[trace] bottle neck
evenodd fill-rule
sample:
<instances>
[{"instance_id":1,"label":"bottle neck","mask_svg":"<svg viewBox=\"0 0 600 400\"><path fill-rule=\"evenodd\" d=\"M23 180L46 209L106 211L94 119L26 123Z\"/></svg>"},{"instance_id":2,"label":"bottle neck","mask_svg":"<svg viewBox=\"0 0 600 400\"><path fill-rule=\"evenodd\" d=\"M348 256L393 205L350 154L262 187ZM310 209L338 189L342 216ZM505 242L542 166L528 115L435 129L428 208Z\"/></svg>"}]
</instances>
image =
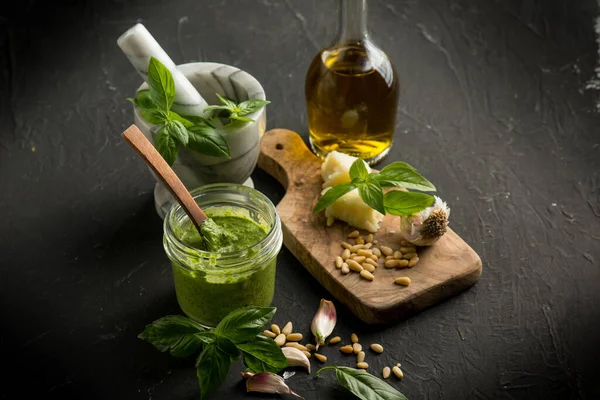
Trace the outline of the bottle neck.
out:
<instances>
[{"instance_id":1,"label":"bottle neck","mask_svg":"<svg viewBox=\"0 0 600 400\"><path fill-rule=\"evenodd\" d=\"M353 41L360 41L368 39L367 20L367 0L340 0L340 31L339 40L340 42Z\"/></svg>"}]
</instances>

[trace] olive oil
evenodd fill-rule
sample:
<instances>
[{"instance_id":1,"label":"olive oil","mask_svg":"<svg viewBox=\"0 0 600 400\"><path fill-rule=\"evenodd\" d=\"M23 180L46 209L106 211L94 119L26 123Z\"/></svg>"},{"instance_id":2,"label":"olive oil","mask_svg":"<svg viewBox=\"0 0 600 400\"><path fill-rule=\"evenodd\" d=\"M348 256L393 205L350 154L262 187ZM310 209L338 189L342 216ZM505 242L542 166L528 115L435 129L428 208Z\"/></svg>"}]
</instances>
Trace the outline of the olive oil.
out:
<instances>
[{"instance_id":1,"label":"olive oil","mask_svg":"<svg viewBox=\"0 0 600 400\"><path fill-rule=\"evenodd\" d=\"M380 160L388 153L393 141L399 86L397 75L388 57L370 39L366 30L366 0L341 0L341 13L340 34L334 45L320 51L313 61L307 73L305 86L310 142L314 152L323 158L332 151L338 151L361 158L371 164Z\"/></svg>"}]
</instances>

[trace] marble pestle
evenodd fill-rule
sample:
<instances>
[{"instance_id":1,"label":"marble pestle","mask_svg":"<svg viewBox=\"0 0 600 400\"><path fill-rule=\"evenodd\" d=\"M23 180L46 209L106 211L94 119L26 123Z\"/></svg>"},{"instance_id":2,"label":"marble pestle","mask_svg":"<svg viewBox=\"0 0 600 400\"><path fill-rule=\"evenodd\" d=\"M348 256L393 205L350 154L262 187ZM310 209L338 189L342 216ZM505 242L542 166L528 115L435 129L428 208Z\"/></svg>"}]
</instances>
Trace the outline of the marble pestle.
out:
<instances>
[{"instance_id":1,"label":"marble pestle","mask_svg":"<svg viewBox=\"0 0 600 400\"><path fill-rule=\"evenodd\" d=\"M204 116L203 109L209 105L185 76L179 71L174 63L168 55L150 33L142 24L138 23L124 33L118 38L117 43L144 80L147 81L147 72L150 58L153 57L160 61L172 74L176 90L174 102L172 109L181 115L185 115Z\"/></svg>"}]
</instances>

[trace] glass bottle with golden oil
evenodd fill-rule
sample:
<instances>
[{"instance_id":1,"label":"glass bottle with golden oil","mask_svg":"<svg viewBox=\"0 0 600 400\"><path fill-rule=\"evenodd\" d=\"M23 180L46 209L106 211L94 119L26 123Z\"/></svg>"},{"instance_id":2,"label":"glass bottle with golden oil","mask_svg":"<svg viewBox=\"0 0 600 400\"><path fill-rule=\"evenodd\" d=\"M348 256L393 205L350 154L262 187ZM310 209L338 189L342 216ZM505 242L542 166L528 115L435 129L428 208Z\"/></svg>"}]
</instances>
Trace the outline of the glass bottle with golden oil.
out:
<instances>
[{"instance_id":1,"label":"glass bottle with golden oil","mask_svg":"<svg viewBox=\"0 0 600 400\"><path fill-rule=\"evenodd\" d=\"M367 29L367 7L366 0L340 0L340 24L338 36L333 45L320 51L313 61L307 73L305 85L310 141L313 151L322 158L331 152L337 151L361 158L370 164L377 162L387 155L392 145L399 89L399 84L396 72L387 55L371 41Z\"/></svg>"}]
</instances>

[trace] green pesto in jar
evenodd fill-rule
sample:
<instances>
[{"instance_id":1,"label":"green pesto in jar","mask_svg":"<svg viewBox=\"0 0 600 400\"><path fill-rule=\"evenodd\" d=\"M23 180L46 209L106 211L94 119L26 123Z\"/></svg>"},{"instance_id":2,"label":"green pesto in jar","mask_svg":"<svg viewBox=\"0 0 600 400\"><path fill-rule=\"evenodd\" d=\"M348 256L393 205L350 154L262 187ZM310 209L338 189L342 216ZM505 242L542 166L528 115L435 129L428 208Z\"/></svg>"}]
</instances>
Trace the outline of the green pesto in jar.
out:
<instances>
[{"instance_id":1,"label":"green pesto in jar","mask_svg":"<svg viewBox=\"0 0 600 400\"><path fill-rule=\"evenodd\" d=\"M256 257L258 250L250 248L267 236L268 227L261 225L242 213L230 208L225 212L216 212L210 208L206 210L210 219L202 223L201 235L188 218L174 230L177 237L187 245L196 249L218 253L226 253L247 250L240 258L247 261L247 265L236 265L234 269L220 266L218 254L208 262L205 258L202 262L192 258L172 263L174 280L178 302L185 313L192 318L205 325L214 326L230 312L238 308L248 306L267 306L271 303L274 292L276 256L261 265L256 265Z\"/></svg>"}]
</instances>

